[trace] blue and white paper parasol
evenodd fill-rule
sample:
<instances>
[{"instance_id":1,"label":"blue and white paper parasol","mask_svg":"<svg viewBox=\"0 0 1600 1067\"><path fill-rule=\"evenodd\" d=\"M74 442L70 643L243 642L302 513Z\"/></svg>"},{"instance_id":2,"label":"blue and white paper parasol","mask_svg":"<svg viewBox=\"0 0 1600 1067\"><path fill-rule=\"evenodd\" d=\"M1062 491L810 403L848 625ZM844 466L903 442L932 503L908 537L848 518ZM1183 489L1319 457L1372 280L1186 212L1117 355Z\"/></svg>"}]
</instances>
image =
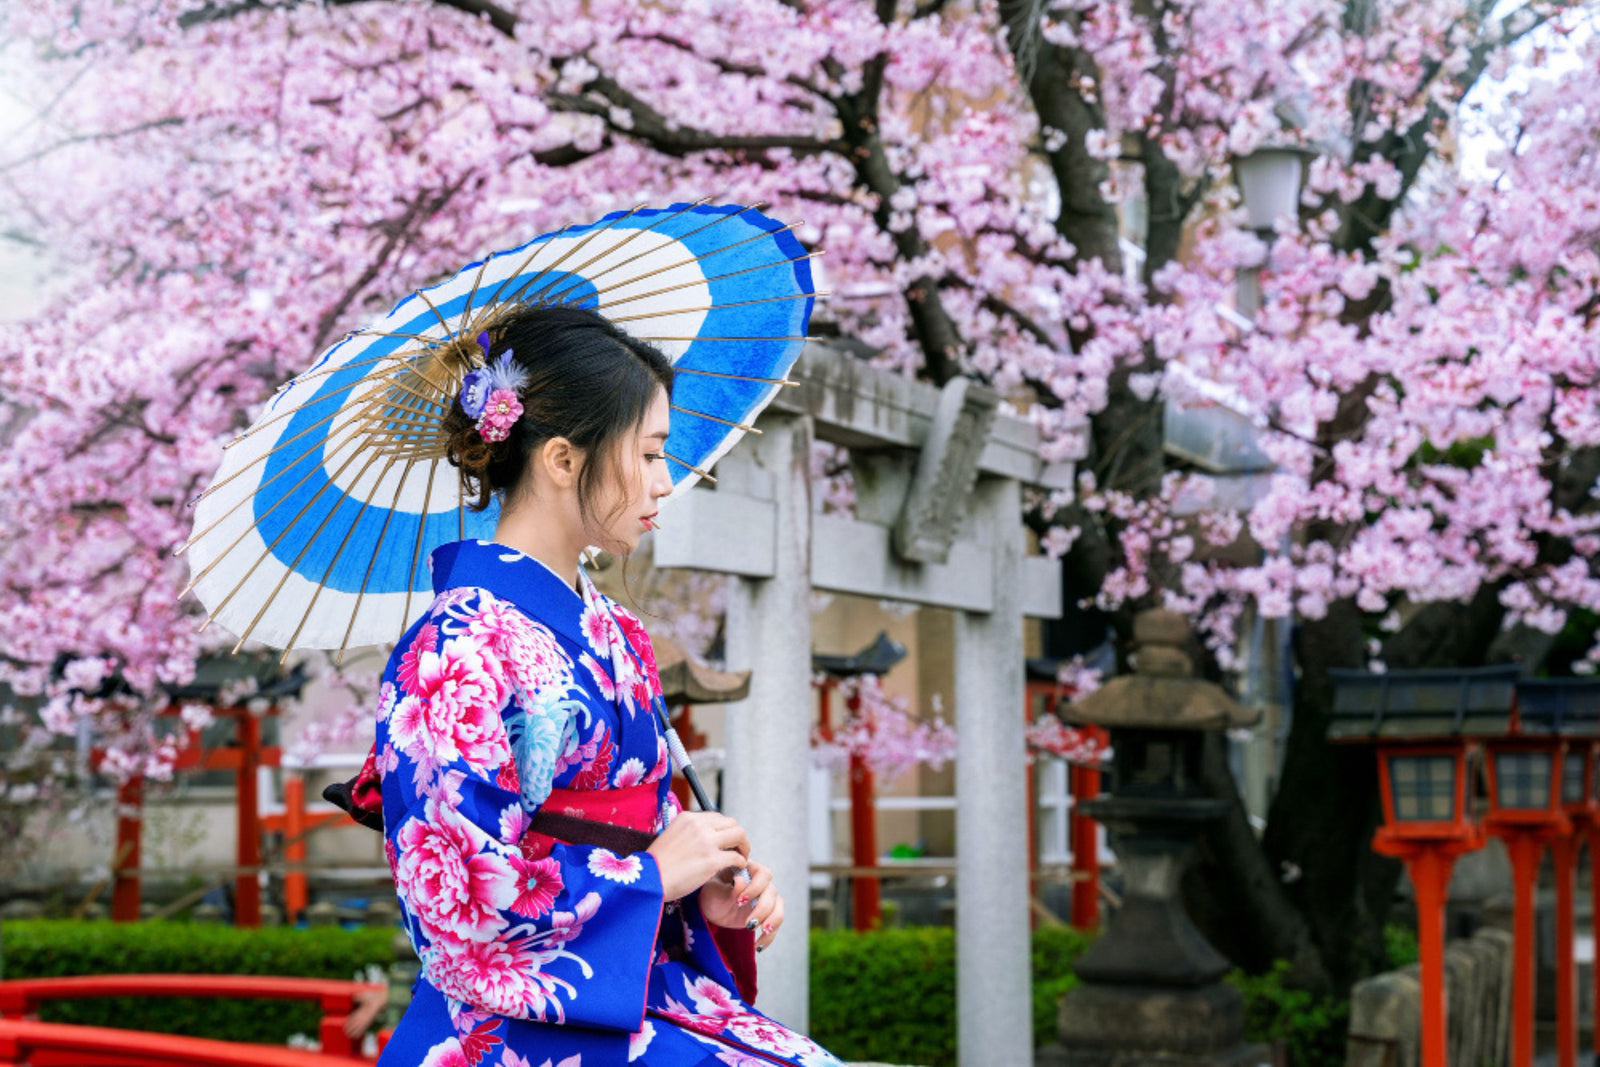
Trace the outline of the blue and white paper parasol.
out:
<instances>
[{"instance_id":1,"label":"blue and white paper parasol","mask_svg":"<svg viewBox=\"0 0 1600 1067\"><path fill-rule=\"evenodd\" d=\"M481 351L469 340L510 308L523 305L575 305L594 309L632 335L656 344L676 369L668 457L677 497L734 445L782 385L805 342L815 296L809 255L788 227L750 208L700 203L615 213L589 225L568 227L468 266L447 281L405 297L382 320L343 339L277 393L255 424L229 445L216 479L196 503L195 531L187 545L195 591L214 621L238 636L279 648L348 648L394 641L430 597L427 555L442 542L493 535L499 510L469 511L456 470L445 457L441 421Z\"/></svg>"}]
</instances>

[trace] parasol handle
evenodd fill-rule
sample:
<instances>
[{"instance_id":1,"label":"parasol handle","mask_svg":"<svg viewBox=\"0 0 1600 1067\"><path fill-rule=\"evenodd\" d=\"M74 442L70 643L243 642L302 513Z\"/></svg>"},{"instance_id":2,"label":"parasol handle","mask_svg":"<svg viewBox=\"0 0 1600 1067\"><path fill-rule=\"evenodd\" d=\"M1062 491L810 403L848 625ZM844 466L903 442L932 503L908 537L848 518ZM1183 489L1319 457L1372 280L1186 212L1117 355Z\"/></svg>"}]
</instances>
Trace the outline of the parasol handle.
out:
<instances>
[{"instance_id":1,"label":"parasol handle","mask_svg":"<svg viewBox=\"0 0 1600 1067\"><path fill-rule=\"evenodd\" d=\"M701 811L714 812L719 811L711 802L701 782L685 747L667 715L664 701L654 701L654 707L659 723L663 730L671 758L687 782ZM734 878L743 875L748 883L750 876L747 866L735 872Z\"/></svg>"}]
</instances>

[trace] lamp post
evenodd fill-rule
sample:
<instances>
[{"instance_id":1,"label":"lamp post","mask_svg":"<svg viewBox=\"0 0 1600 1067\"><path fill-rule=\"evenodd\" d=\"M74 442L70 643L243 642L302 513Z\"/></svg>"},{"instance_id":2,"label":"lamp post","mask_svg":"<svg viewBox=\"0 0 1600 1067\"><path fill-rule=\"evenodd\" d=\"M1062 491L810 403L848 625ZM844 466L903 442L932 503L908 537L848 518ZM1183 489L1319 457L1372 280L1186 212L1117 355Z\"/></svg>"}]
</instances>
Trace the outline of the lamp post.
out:
<instances>
[{"instance_id":1,"label":"lamp post","mask_svg":"<svg viewBox=\"0 0 1600 1067\"><path fill-rule=\"evenodd\" d=\"M1192 635L1184 617L1166 610L1147 610L1135 617L1136 668L1063 709L1069 723L1107 727L1113 750L1112 790L1083 805L1084 812L1111 830L1124 884L1123 902L1073 969L1080 981L1060 1001L1057 1031L1068 1067L1116 1067L1157 1063L1171 1067L1242 1067L1262 1062L1266 1050L1242 1042L1243 1008L1238 991L1222 980L1229 964L1195 928L1182 907L1180 882L1196 839L1208 822L1223 817L1227 803L1204 792L1199 772L1206 732L1253 724L1257 715L1233 700L1220 687L1196 677L1186 650Z\"/></svg>"},{"instance_id":2,"label":"lamp post","mask_svg":"<svg viewBox=\"0 0 1600 1067\"><path fill-rule=\"evenodd\" d=\"M1535 957L1534 909L1539 864L1545 845L1570 832L1570 824L1562 809L1561 772L1566 743L1558 738L1511 734L1487 742L1490 808L1485 828L1504 842L1511 863L1514 889L1513 938L1512 1067L1531 1067L1534 1053Z\"/></svg>"},{"instance_id":3,"label":"lamp post","mask_svg":"<svg viewBox=\"0 0 1600 1067\"><path fill-rule=\"evenodd\" d=\"M1235 179L1250 228L1260 233L1272 233L1279 218L1297 214L1306 163L1317 154L1306 147L1285 143L1269 143L1234 161Z\"/></svg>"},{"instance_id":4,"label":"lamp post","mask_svg":"<svg viewBox=\"0 0 1600 1067\"><path fill-rule=\"evenodd\" d=\"M1374 851L1401 859L1413 884L1417 913L1421 995L1421 1062L1424 1067L1449 1067L1447 1003L1444 979L1444 919L1448 885L1456 858L1483 845L1483 831L1474 818L1472 803L1481 751L1478 735L1503 731L1510 723L1516 668L1487 668L1461 671L1418 670L1375 674L1364 671L1330 671L1336 694L1328 734L1331 741L1375 743L1384 822L1373 838Z\"/></svg>"},{"instance_id":5,"label":"lamp post","mask_svg":"<svg viewBox=\"0 0 1600 1067\"><path fill-rule=\"evenodd\" d=\"M1578 854L1584 834L1591 838L1591 863L1596 820L1594 738L1600 731L1600 679L1524 679L1517 686L1517 722L1522 734L1560 736L1567 746L1561 756L1559 805L1567 821L1567 829L1549 839L1555 879L1555 952L1557 1067L1576 1067L1578 1039L1578 998L1574 935L1574 897Z\"/></svg>"},{"instance_id":6,"label":"lamp post","mask_svg":"<svg viewBox=\"0 0 1600 1067\"><path fill-rule=\"evenodd\" d=\"M1249 228L1269 244L1279 218L1296 216L1307 162L1316 156L1313 151L1299 145L1270 143L1233 162L1234 176ZM1260 266L1241 272L1237 282L1238 313L1252 320L1261 307Z\"/></svg>"}]
</instances>

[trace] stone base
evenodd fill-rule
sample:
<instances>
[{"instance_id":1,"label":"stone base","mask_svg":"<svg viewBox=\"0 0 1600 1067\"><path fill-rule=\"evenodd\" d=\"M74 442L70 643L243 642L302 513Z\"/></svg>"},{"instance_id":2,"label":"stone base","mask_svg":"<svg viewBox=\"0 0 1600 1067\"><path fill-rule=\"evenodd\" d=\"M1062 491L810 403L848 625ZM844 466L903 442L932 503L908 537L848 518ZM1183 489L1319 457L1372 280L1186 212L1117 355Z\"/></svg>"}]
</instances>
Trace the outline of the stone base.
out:
<instances>
[{"instance_id":1,"label":"stone base","mask_svg":"<svg viewBox=\"0 0 1600 1067\"><path fill-rule=\"evenodd\" d=\"M1240 1044L1244 1011L1238 990L1221 982L1189 989L1084 982L1062 997L1058 1019L1058 1035L1066 1053L1062 1067L1254 1067L1271 1062L1265 1048Z\"/></svg>"}]
</instances>

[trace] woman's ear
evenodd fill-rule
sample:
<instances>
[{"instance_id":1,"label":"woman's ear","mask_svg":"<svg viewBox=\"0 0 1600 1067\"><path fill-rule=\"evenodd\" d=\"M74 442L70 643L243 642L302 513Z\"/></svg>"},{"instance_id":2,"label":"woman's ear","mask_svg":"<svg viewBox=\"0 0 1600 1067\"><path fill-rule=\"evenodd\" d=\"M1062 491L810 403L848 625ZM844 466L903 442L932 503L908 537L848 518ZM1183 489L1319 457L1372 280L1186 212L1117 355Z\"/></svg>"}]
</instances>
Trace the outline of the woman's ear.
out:
<instances>
[{"instance_id":1,"label":"woman's ear","mask_svg":"<svg viewBox=\"0 0 1600 1067\"><path fill-rule=\"evenodd\" d=\"M539 449L538 460L545 474L558 489L571 489L576 486L583 462L583 453L566 438L557 437L547 440Z\"/></svg>"}]
</instances>

